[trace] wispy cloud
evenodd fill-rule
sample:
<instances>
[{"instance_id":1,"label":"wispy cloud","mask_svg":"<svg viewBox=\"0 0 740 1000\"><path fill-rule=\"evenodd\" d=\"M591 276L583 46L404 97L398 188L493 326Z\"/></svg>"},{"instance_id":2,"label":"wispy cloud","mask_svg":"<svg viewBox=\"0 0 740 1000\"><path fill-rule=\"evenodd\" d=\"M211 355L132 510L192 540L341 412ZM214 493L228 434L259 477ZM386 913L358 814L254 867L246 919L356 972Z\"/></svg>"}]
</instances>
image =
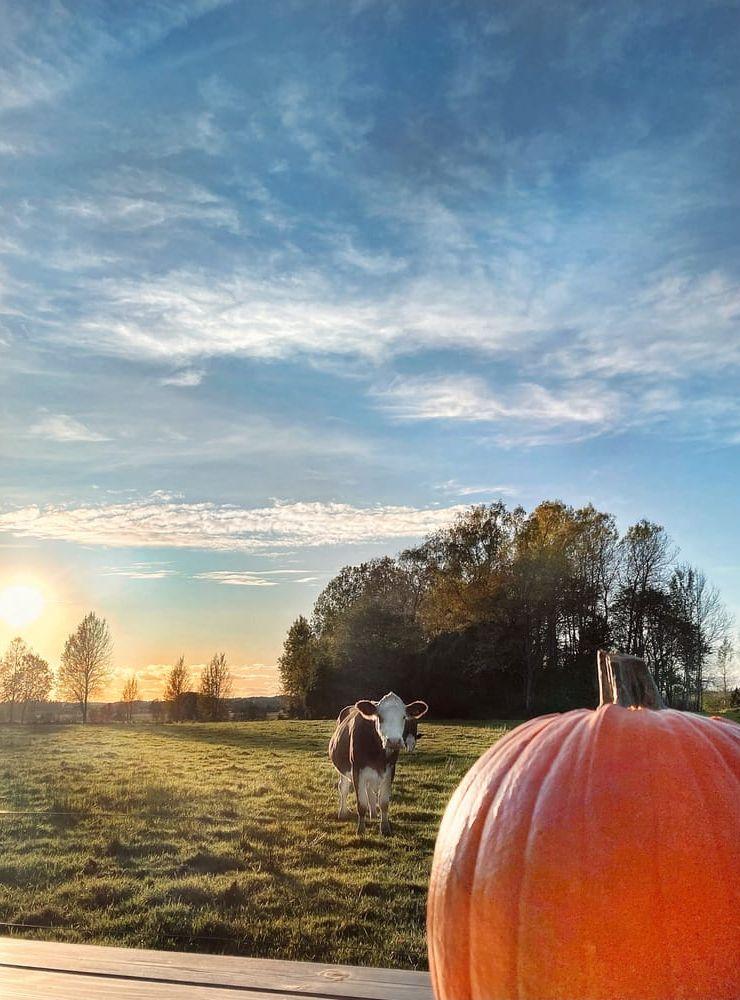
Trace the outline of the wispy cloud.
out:
<instances>
[{"instance_id":1,"label":"wispy cloud","mask_svg":"<svg viewBox=\"0 0 740 1000\"><path fill-rule=\"evenodd\" d=\"M184 369L160 378L160 384L181 387L194 387L200 385L205 375L205 371L192 369Z\"/></svg>"},{"instance_id":2,"label":"wispy cloud","mask_svg":"<svg viewBox=\"0 0 740 1000\"><path fill-rule=\"evenodd\" d=\"M110 567L102 573L106 576L116 576L134 580L158 580L168 578L177 575L177 571L158 563L138 562L129 566L117 567Z\"/></svg>"},{"instance_id":3,"label":"wispy cloud","mask_svg":"<svg viewBox=\"0 0 740 1000\"><path fill-rule=\"evenodd\" d=\"M234 43L258 45L259 25L246 17L235 35L230 19L205 42L196 36L155 63L164 80L190 59L204 61L200 85L153 96L147 116L122 98L114 122L76 121L88 147L107 151L101 158L87 157L64 183L13 186L2 219L9 246L6 314L40 350L126 360L171 386L194 386L206 358L291 362L340 375L362 367L374 379L410 356L431 384L441 354L454 354L460 366L507 364L508 384L478 392L467 411L460 392L434 395L444 420L505 424L557 422L569 441L610 429L615 421L599 418L600 400L612 400L624 415L637 393L644 424L669 409L645 406L646 395L673 394L689 428L699 400L717 396L717 382L740 373L740 289L730 227L738 196L722 165L736 159L732 136L731 42L697 53L692 73L718 56L725 69L686 84L687 113L668 130L659 115L664 86L651 65L629 101L606 103L588 82L603 72L622 82L624 65L647 28L697 33L691 19L710 19L721 3L697 14L688 3L665 4L646 15L638 3L617 14L607 9L541 14L552 44L540 54L523 6L496 12L457 9L439 19L445 57L432 90L410 88L389 108L382 60L369 60L351 19L332 18L336 49L320 66L296 43L286 61L277 59L281 22L263 57L241 67L209 61ZM82 84L111 60L140 51L219 4L205 1L178 6L159 2L102 19L57 5L49 18L22 6L9 15L5 40L8 58L7 100L15 107L37 105ZM396 386L395 416L426 420L424 398L404 403ZM532 81L531 106L517 112L521 74ZM7 140L19 156L47 132ZM333 212L324 211L324 186L331 178ZM583 389L595 411L584 416L578 399ZM513 437L544 440L539 431Z\"/></svg>"},{"instance_id":4,"label":"wispy cloud","mask_svg":"<svg viewBox=\"0 0 740 1000\"><path fill-rule=\"evenodd\" d=\"M262 274L240 268L227 275L187 269L142 278L80 277L78 284L89 289L74 325L53 317L54 301L47 303L43 335L48 342L134 362L182 367L161 377L163 384L185 387L200 384L204 359L235 356L258 360L359 361L371 371L405 355L455 351L459 358L499 359L518 367L519 383L502 384L496 391L467 375L404 377L372 392L383 410L401 419L439 419L512 425L516 422L569 428L567 440L578 440L616 427L620 414L626 417L623 427L651 424L657 415L684 411L687 419L674 425L676 434L690 429L692 412L708 391L691 379L721 380L740 370L740 339L737 335L740 283L719 270L689 278L680 270L632 284L631 295L621 302L605 291L606 275L592 272L593 288L583 295L582 276L572 282L567 270L543 280L536 259L505 261L503 274L405 276L403 272L389 273L384 289L343 287L333 275L310 267L299 257L289 278L280 270ZM369 268L392 268L391 257L367 256ZM543 435L526 432L512 437L545 441ZM564 440L562 431L551 440ZM725 436L738 433L734 425Z\"/></svg>"},{"instance_id":5,"label":"wispy cloud","mask_svg":"<svg viewBox=\"0 0 740 1000\"><path fill-rule=\"evenodd\" d=\"M126 167L96 178L84 194L76 194L52 203L50 207L60 217L72 216L81 224L140 233L152 228L166 226L172 230L183 222L197 224L201 228L211 226L222 227L236 233L240 226L238 212L228 200L214 194L205 187L170 171Z\"/></svg>"},{"instance_id":6,"label":"wispy cloud","mask_svg":"<svg viewBox=\"0 0 740 1000\"><path fill-rule=\"evenodd\" d=\"M210 571L193 575L195 579L213 582L221 585L245 587L270 587L278 585L278 581L267 579L263 576L256 573L245 571L238 572L222 571Z\"/></svg>"},{"instance_id":7,"label":"wispy cloud","mask_svg":"<svg viewBox=\"0 0 740 1000\"><path fill-rule=\"evenodd\" d=\"M548 353L543 363L566 376L610 378L646 376L671 382L680 381L701 372L709 376L740 368L740 337L737 330L740 317L740 281L721 270L692 274L680 269L662 269L642 286L635 289L627 302L611 302L600 316L592 315L590 322L581 326L575 336Z\"/></svg>"},{"instance_id":8,"label":"wispy cloud","mask_svg":"<svg viewBox=\"0 0 740 1000\"><path fill-rule=\"evenodd\" d=\"M349 234L343 233L339 235L335 254L336 260L341 265L370 275L377 276L397 274L407 269L409 265L409 261L386 252L378 253L369 252L358 247Z\"/></svg>"},{"instance_id":9,"label":"wispy cloud","mask_svg":"<svg viewBox=\"0 0 740 1000\"><path fill-rule=\"evenodd\" d=\"M111 9L104 18L92 10L87 11L61 3L50 5L7 5L3 12L2 69L0 73L0 110L26 108L36 104L49 102L65 94L87 76L99 70L116 57L135 54L160 40L172 31L222 4L225 0L191 0L175 5L157 0L143 7Z\"/></svg>"},{"instance_id":10,"label":"wispy cloud","mask_svg":"<svg viewBox=\"0 0 740 1000\"><path fill-rule=\"evenodd\" d=\"M531 383L507 388L496 394L481 377L465 375L399 377L387 387L375 389L374 395L381 407L398 419L421 421L458 421L477 424L492 424L502 428L502 440L538 442L544 435L555 437L581 437L601 432L618 418L619 401L616 394L597 383L579 383L561 387L556 391Z\"/></svg>"},{"instance_id":11,"label":"wispy cloud","mask_svg":"<svg viewBox=\"0 0 740 1000\"><path fill-rule=\"evenodd\" d=\"M461 496L465 497L470 496L481 496L485 495L507 497L518 495L519 491L516 487L509 485L477 486L461 484L455 480L448 480L438 485L434 488L448 495Z\"/></svg>"},{"instance_id":12,"label":"wispy cloud","mask_svg":"<svg viewBox=\"0 0 740 1000\"><path fill-rule=\"evenodd\" d=\"M343 290L331 275L307 266L290 274L259 275L239 269L227 277L183 269L139 280L119 279L96 280L94 291L73 330L64 324L48 322L48 334L60 342L77 344L90 351L138 360L185 361L208 357L242 355L246 357L272 359L294 356L296 352L315 356L337 355L382 360L399 353L432 349L461 348L492 354L510 351L513 338L530 345L551 329L551 322L543 313L546 293L536 310L514 303L515 289L505 295L500 288L482 281L441 281L437 276L406 282L381 296L369 291Z\"/></svg>"},{"instance_id":13,"label":"wispy cloud","mask_svg":"<svg viewBox=\"0 0 740 1000\"><path fill-rule=\"evenodd\" d=\"M194 579L203 580L229 586L268 587L276 586L281 583L296 583L300 584L316 582L320 577L315 575L304 576L311 571L292 569L273 570L211 571L194 574ZM278 576L288 577L288 580L279 580L274 578Z\"/></svg>"},{"instance_id":14,"label":"wispy cloud","mask_svg":"<svg viewBox=\"0 0 740 1000\"><path fill-rule=\"evenodd\" d=\"M50 414L41 418L29 428L29 433L35 436L60 443L101 442L109 440L107 436L91 429L75 418L66 414Z\"/></svg>"},{"instance_id":15,"label":"wispy cloud","mask_svg":"<svg viewBox=\"0 0 740 1000\"><path fill-rule=\"evenodd\" d=\"M384 505L357 507L348 504L315 502L275 503L270 507L248 508L225 504L177 502L168 498L154 496L129 503L80 506L53 505L25 507L0 514L0 530L17 536L63 540L81 544L121 547L187 548L224 551L253 551L371 543L417 538L448 524L455 515L465 509L463 505L436 508Z\"/></svg>"},{"instance_id":16,"label":"wispy cloud","mask_svg":"<svg viewBox=\"0 0 740 1000\"><path fill-rule=\"evenodd\" d=\"M264 456L265 460L306 464L327 463L337 457L351 462L377 460L378 444L337 421L312 422L303 417L292 422L267 416L251 408L230 410L202 393L186 391L197 384L187 376L183 382L178 377L173 386L159 389L160 379L153 373L143 382L158 390L142 394L136 384L98 379L95 401L96 413L26 416L23 405L0 412L0 450L6 458L27 455L31 439L38 460L72 463L83 461L91 464L90 476L100 476L95 449L81 447L82 443L110 442L106 452L106 471L186 463L215 462L258 462ZM71 392L67 402L71 407L80 402L77 392ZM59 443L68 443L70 448L60 449ZM104 423L105 432L96 425Z\"/></svg>"}]
</instances>

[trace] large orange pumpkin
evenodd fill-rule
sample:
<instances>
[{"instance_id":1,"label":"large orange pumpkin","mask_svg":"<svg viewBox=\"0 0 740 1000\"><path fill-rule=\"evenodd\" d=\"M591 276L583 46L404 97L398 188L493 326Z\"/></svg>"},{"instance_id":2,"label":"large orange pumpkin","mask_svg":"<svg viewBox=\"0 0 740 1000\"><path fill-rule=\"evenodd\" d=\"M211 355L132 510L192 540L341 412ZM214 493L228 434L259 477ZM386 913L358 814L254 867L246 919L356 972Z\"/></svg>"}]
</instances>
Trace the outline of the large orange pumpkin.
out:
<instances>
[{"instance_id":1,"label":"large orange pumpkin","mask_svg":"<svg viewBox=\"0 0 740 1000\"><path fill-rule=\"evenodd\" d=\"M598 708L538 718L523 724L492 748L469 771L454 794L442 820L435 851L428 904L428 941L431 973L436 1000L676 1000L687 997L714 1000L740 997L740 726L664 708L647 669L640 659L599 653L602 702Z\"/></svg>"}]
</instances>

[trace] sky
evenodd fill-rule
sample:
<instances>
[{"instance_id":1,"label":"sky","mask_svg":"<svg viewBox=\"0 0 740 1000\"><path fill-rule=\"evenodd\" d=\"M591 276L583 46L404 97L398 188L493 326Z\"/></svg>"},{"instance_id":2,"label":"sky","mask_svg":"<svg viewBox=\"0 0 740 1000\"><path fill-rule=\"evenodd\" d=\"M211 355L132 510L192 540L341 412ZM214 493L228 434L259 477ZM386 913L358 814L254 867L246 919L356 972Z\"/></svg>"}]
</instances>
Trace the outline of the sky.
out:
<instances>
[{"instance_id":1,"label":"sky","mask_svg":"<svg viewBox=\"0 0 740 1000\"><path fill-rule=\"evenodd\" d=\"M22 634L56 667L65 637L90 608L109 620L115 647L112 695L132 670L149 698L160 693L163 672L182 652L193 666L224 649L235 673L235 693L269 694L279 689L276 664L287 627L342 565L401 549L451 520L467 504L501 499L530 508L545 497L612 511L622 529L644 516L664 525L685 559L702 567L736 616L740 611L740 280L740 62L740 4L734 0L404 2L400 0L61 2L0 2L0 588L22 584L43 593L45 610ZM0 651L18 630L0 619Z\"/></svg>"}]
</instances>

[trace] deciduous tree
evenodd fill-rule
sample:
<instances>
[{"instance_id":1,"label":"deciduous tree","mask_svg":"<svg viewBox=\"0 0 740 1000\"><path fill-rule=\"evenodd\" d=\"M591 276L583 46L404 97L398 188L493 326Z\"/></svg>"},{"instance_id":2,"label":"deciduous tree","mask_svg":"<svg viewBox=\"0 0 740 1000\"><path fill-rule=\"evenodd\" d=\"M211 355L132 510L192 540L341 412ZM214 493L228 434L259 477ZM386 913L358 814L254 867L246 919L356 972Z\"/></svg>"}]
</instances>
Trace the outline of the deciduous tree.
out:
<instances>
[{"instance_id":1,"label":"deciduous tree","mask_svg":"<svg viewBox=\"0 0 740 1000\"><path fill-rule=\"evenodd\" d=\"M216 721L223 718L225 713L225 707L224 702L231 692L232 682L231 673L224 653L216 653L201 672L200 693L206 719Z\"/></svg>"},{"instance_id":2,"label":"deciduous tree","mask_svg":"<svg viewBox=\"0 0 740 1000\"><path fill-rule=\"evenodd\" d=\"M183 720L185 716L184 695L188 689L189 681L189 673L184 656L180 656L168 673L165 687L164 698L167 705L169 718L173 721L178 722Z\"/></svg>"},{"instance_id":3,"label":"deciduous tree","mask_svg":"<svg viewBox=\"0 0 740 1000\"><path fill-rule=\"evenodd\" d=\"M26 657L29 655L29 649L22 638L16 637L10 644L0 664L0 695L3 701L8 707L8 722L14 722L16 706L21 702L22 696L23 676Z\"/></svg>"},{"instance_id":4,"label":"deciduous tree","mask_svg":"<svg viewBox=\"0 0 740 1000\"><path fill-rule=\"evenodd\" d=\"M284 692L291 700L291 707L293 714L304 716L309 713L308 703L317 684L319 671L319 647L313 630L305 616L299 616L289 628L278 663ZM329 595L324 595L324 600L319 604L318 619L322 622L327 632L325 643L330 641L329 636L333 631L336 623L342 621L351 603L346 596L340 599L336 596L347 582L347 574L343 570ZM353 592L357 589L354 581L351 585Z\"/></svg>"},{"instance_id":5,"label":"deciduous tree","mask_svg":"<svg viewBox=\"0 0 740 1000\"><path fill-rule=\"evenodd\" d=\"M124 684L122 691L122 701L124 706L125 720L130 723L133 719L133 710L134 704L139 698L139 690L138 681L135 675L131 675Z\"/></svg>"},{"instance_id":6,"label":"deciduous tree","mask_svg":"<svg viewBox=\"0 0 740 1000\"><path fill-rule=\"evenodd\" d=\"M60 693L69 700L76 701L80 706L83 725L87 720L89 700L102 691L110 678L110 665L112 653L112 642L107 622L91 611L66 641L59 670L58 683Z\"/></svg>"},{"instance_id":7,"label":"deciduous tree","mask_svg":"<svg viewBox=\"0 0 740 1000\"><path fill-rule=\"evenodd\" d=\"M20 721L24 723L29 705L48 701L53 683L52 673L47 661L32 651L21 638L17 637L10 644L3 659L0 663L0 697L8 706L8 715L10 723L14 721L16 708L20 708Z\"/></svg>"},{"instance_id":8,"label":"deciduous tree","mask_svg":"<svg viewBox=\"0 0 740 1000\"><path fill-rule=\"evenodd\" d=\"M723 698L723 707L727 708L729 705L731 690L731 681L735 656L735 652L733 642L729 636L725 636L718 648L716 659L716 667L718 686Z\"/></svg>"},{"instance_id":9,"label":"deciduous tree","mask_svg":"<svg viewBox=\"0 0 740 1000\"><path fill-rule=\"evenodd\" d=\"M520 508L508 511L503 503L470 507L451 524L394 560L386 557L343 568L318 597L310 621L301 616L289 628L280 662L284 692L290 696L294 713L331 714L355 697L412 687L411 697L428 696L438 714L521 715L596 704L592 662L598 648L611 648L646 657L667 704L696 707L706 684L706 664L726 631L726 618L717 593L697 570L675 566L676 551L662 527L643 519L619 537L614 517L589 505L577 510L559 501L545 501L528 514Z\"/></svg>"}]
</instances>

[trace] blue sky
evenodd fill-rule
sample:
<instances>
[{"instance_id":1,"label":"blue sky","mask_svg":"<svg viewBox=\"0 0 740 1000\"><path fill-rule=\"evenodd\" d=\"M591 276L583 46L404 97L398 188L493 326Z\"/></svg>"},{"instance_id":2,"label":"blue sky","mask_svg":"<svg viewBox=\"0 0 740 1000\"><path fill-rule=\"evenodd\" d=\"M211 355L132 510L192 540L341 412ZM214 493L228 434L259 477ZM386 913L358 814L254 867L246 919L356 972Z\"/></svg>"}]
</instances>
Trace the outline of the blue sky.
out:
<instances>
[{"instance_id":1,"label":"blue sky","mask_svg":"<svg viewBox=\"0 0 740 1000\"><path fill-rule=\"evenodd\" d=\"M703 567L735 613L740 609L737 497L740 475L739 88L740 6L737 2L375 2L22 3L0 4L0 578L33 578L48 596L48 610L28 635L55 663L65 634L90 606L113 624L118 672L136 669L153 692L162 665L183 651L197 664L221 647L229 653L242 690L271 691L284 630L340 565L398 549L450 519L460 505L500 497L530 507L543 498L595 504L616 514L622 527L644 515L664 524L685 557Z\"/></svg>"}]
</instances>

